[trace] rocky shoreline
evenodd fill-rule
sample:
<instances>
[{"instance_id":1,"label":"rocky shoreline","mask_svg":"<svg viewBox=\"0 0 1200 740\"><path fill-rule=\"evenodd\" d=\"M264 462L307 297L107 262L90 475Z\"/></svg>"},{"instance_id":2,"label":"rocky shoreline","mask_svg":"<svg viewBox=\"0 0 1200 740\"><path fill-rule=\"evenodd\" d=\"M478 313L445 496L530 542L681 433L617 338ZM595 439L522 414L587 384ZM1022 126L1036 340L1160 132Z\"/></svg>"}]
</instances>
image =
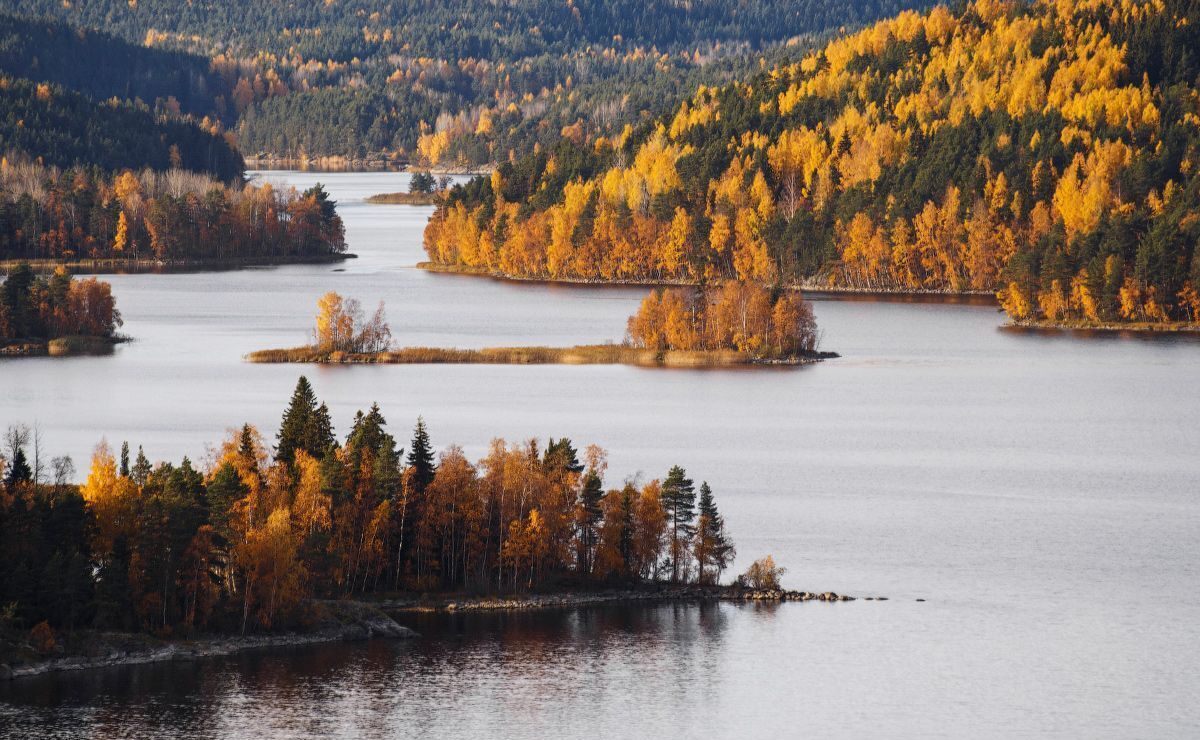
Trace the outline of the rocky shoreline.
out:
<instances>
[{"instance_id":1,"label":"rocky shoreline","mask_svg":"<svg viewBox=\"0 0 1200 740\"><path fill-rule=\"evenodd\" d=\"M594 591L558 592L504 596L447 595L381 599L371 602L386 613L432 612L508 611L572 608L589 606L643 602L797 602L818 601L830 603L856 601L887 601L889 597L877 596L858 597L832 592L815 592L781 589L751 589L734 586L707 586L695 584L664 585Z\"/></svg>"},{"instance_id":2,"label":"rocky shoreline","mask_svg":"<svg viewBox=\"0 0 1200 740\"><path fill-rule=\"evenodd\" d=\"M548 610L639 603L697 603L730 602L747 603L889 601L885 596L857 597L830 591L816 592L781 589L753 589L736 586L685 584L656 584L601 590L563 591L502 596L486 595L444 594L372 599L368 601L335 601L319 602L325 614L310 630L254 635L211 635L188 640L165 640L142 634L111 632L85 632L71 637L69 648L58 648L58 655L38 656L26 648L23 655L0 657L0 681L13 680L58 672L175 661L190 661L229 655L248 650L367 640L373 638L411 639L419 634L397 622L392 615L419 613L446 613Z\"/></svg>"},{"instance_id":3,"label":"rocky shoreline","mask_svg":"<svg viewBox=\"0 0 1200 740\"><path fill-rule=\"evenodd\" d=\"M327 616L309 631L237 636L221 635L206 636L192 640L162 640L146 635L104 632L86 634L79 649L52 657L8 664L0 662L0 681L11 680L57 672L174 661L189 661L229 655L251 649L296 646L325 643L359 641L377 637L403 639L416 638L416 632L399 624L376 606L359 602L325 602Z\"/></svg>"}]
</instances>

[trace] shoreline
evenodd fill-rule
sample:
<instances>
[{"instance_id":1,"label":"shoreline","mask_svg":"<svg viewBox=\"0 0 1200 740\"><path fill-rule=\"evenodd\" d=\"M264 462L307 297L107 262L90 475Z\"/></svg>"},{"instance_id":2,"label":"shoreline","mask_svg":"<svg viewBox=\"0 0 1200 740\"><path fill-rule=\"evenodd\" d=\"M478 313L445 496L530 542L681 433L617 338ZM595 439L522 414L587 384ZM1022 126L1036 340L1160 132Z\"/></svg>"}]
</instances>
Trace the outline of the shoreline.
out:
<instances>
[{"instance_id":1,"label":"shoreline","mask_svg":"<svg viewBox=\"0 0 1200 740\"><path fill-rule=\"evenodd\" d=\"M392 193L379 193L368 197L363 201L368 204L383 205L435 206L442 201L443 194L439 193L428 193L394 192Z\"/></svg>"},{"instance_id":2,"label":"shoreline","mask_svg":"<svg viewBox=\"0 0 1200 740\"><path fill-rule=\"evenodd\" d=\"M112 354L116 345L132 341L131 337L120 335L104 337L69 335L45 340L40 339L16 340L0 345L0 358L53 357L96 356Z\"/></svg>"},{"instance_id":3,"label":"shoreline","mask_svg":"<svg viewBox=\"0 0 1200 740\"><path fill-rule=\"evenodd\" d=\"M827 603L857 601L889 601L887 596L858 597L832 592L813 592L784 589L751 589L728 585L673 584L662 583L592 591L562 591L501 596L484 596L445 594L436 596L426 595L409 598L382 598L369 602L388 613L434 613L532 611L651 602L691 603L696 602L766 602L770 603L819 601Z\"/></svg>"},{"instance_id":4,"label":"shoreline","mask_svg":"<svg viewBox=\"0 0 1200 740\"><path fill-rule=\"evenodd\" d=\"M245 356L246 362L267 364L290 363L325 364L491 364L534 365L553 364L576 365L620 364L644 367L691 368L754 367L799 367L838 357L837 353L824 352L779 359L758 358L731 350L665 350L645 349L615 345L582 345L571 347L499 347L472 349L409 347L375 353L347 353L320 350L313 346L255 351Z\"/></svg>"},{"instance_id":5,"label":"shoreline","mask_svg":"<svg viewBox=\"0 0 1200 740\"><path fill-rule=\"evenodd\" d=\"M414 170L412 163L406 156L383 152L360 157L349 157L342 155L307 157L267 155L243 157L246 171L283 170L292 170L318 172L401 172ZM444 166L429 168L417 168L432 174L475 176L490 173L495 165L478 165L474 166Z\"/></svg>"},{"instance_id":6,"label":"shoreline","mask_svg":"<svg viewBox=\"0 0 1200 740\"><path fill-rule=\"evenodd\" d=\"M609 280L571 277L557 278L545 276L530 277L512 275L483 268L460 265L447 265L426 260L417 263L416 268L432 273L484 278L505 282L579 286L600 288L609 287L644 287L648 288L689 287L699 284L696 280L665 279L615 279ZM905 298L939 298L949 301L956 299L969 302L978 301L984 305L996 305L995 294L990 291L906 290L879 288L861 288L829 285L811 280L788 285L788 289L802 291L806 294L848 295L868 297L873 296L898 300Z\"/></svg>"},{"instance_id":7,"label":"shoreline","mask_svg":"<svg viewBox=\"0 0 1200 740\"><path fill-rule=\"evenodd\" d=\"M111 632L84 632L74 636L83 641L82 649L69 654L14 664L0 663L0 681L13 680L62 672L153 663L187 661L230 655L248 650L358 641L379 637L398 639L411 639L419 636L417 632L398 623L376 606L360 601L319 602L326 607L325 619L310 630L248 635L207 635L187 640L164 640L141 633Z\"/></svg>"},{"instance_id":8,"label":"shoreline","mask_svg":"<svg viewBox=\"0 0 1200 740\"><path fill-rule=\"evenodd\" d=\"M334 264L350 259L355 259L358 255L351 253L344 253L306 257L271 257L240 259L200 259L162 260L150 258L122 259L111 258L60 260L44 259L12 259L0 260L0 271L6 272L25 263L37 271L47 271L62 267L76 273L91 274L124 274L221 271L234 270L252 267L267 267L310 264Z\"/></svg>"},{"instance_id":9,"label":"shoreline","mask_svg":"<svg viewBox=\"0 0 1200 740\"><path fill-rule=\"evenodd\" d=\"M830 591L814 592L783 589L752 589L729 585L713 585L653 583L612 589L502 595L426 594L408 597L382 597L357 600L314 602L326 608L325 619L310 630L250 635L208 635L186 640L161 639L142 633L84 631L66 636L68 641L81 642L73 652L35 660L0 664L0 681L9 681L62 672L166 662L184 662L231 655L248 650L360 641L374 638L415 639L419 633L396 622L392 614L538 611L642 603L748 603L888 601L886 596L857 597Z\"/></svg>"},{"instance_id":10,"label":"shoreline","mask_svg":"<svg viewBox=\"0 0 1200 740\"><path fill-rule=\"evenodd\" d=\"M1093 323L1084 321L1067 321L1026 320L1022 321L1010 321L1001 326L1002 330L1033 333L1056 333L1060 332L1083 333L1096 333L1112 335L1126 333L1145 336L1160 335L1200 335L1200 323L1178 322L1159 323L1155 322L1132 322L1128 323L1110 322Z\"/></svg>"}]
</instances>

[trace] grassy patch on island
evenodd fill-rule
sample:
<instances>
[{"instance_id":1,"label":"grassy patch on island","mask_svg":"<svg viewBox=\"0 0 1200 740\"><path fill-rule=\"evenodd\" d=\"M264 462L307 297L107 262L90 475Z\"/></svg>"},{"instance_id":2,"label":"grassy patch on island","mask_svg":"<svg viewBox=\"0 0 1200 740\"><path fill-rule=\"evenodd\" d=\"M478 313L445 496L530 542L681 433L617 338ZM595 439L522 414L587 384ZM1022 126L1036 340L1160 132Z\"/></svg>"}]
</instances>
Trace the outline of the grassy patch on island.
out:
<instances>
[{"instance_id":1,"label":"grassy patch on island","mask_svg":"<svg viewBox=\"0 0 1200 740\"><path fill-rule=\"evenodd\" d=\"M497 347L477 349L410 347L371 353L354 353L322 350L314 346L256 351L247 356L247 361L259 363L380 364L620 364L665 367L724 367L758 365L803 365L838 355L834 353L807 353L785 358L760 358L753 355L732 350L657 350L612 344L563 347L528 346L524 347Z\"/></svg>"}]
</instances>

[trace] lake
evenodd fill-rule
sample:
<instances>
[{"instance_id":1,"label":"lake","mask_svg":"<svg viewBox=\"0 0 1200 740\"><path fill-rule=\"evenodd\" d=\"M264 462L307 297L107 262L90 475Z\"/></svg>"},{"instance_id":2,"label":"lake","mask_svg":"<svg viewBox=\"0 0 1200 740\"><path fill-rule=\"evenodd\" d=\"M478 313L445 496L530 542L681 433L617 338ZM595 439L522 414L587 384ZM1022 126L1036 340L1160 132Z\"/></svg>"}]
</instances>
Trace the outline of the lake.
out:
<instances>
[{"instance_id":1,"label":"lake","mask_svg":"<svg viewBox=\"0 0 1200 740\"><path fill-rule=\"evenodd\" d=\"M768 552L788 568L788 587L890 597L890 601L816 604L606 607L537 614L423 618L415 643L374 642L259 653L193 664L124 668L0 685L0 733L70 736L608 737L821 735L1183 737L1200 727L1200 604L1197 542L1200 532L1200 340L1008 331L994 305L813 298L823 345L843 358L799 369L664 370L618 366L300 366L247 364L241 356L256 349L306 344L318 296L329 289L386 309L397 344L470 347L620 341L645 288L556 286L427 273L416 269L429 208L364 204L366 195L406 189L406 174L274 172L263 177L303 187L321 180L338 201L354 261L223 272L109 276L131 341L106 357L0 360L0 424L37 422L50 454L71 454L82 478L96 442L142 444L152 459L203 458L230 428L250 421L271 438L299 373L307 374L343 434L354 412L377 401L400 441L423 414L436 446L460 443L472 459L483 455L491 438L568 437L609 450L608 484L662 476L673 463L711 484L739 551L736 570Z\"/></svg>"}]
</instances>

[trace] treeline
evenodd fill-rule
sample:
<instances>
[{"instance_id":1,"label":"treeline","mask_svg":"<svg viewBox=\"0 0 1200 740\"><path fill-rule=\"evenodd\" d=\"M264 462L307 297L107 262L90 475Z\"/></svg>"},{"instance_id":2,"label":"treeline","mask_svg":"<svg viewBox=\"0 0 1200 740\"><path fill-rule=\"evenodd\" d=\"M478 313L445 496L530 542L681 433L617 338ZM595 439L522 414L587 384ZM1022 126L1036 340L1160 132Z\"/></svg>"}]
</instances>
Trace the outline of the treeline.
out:
<instances>
[{"instance_id":1,"label":"treeline","mask_svg":"<svg viewBox=\"0 0 1200 740\"><path fill-rule=\"evenodd\" d=\"M719 287L676 288L654 291L642 301L638 311L628 321L628 334L633 346L669 350L718 350L729 349L763 358L792 358L815 351L818 339L817 328L811 305L795 291L772 290L755 282L729 281Z\"/></svg>"},{"instance_id":2,"label":"treeline","mask_svg":"<svg viewBox=\"0 0 1200 740\"><path fill-rule=\"evenodd\" d=\"M697 487L682 469L674 466L662 480L604 490L605 454L593 445L581 455L568 439L511 444L495 439L486 457L474 464L454 445L435 458L425 426L419 419L406 456L398 446L377 406L357 414L345 440L337 442L328 411L302 377L283 416L273 451L249 424L233 432L203 469L188 461L152 465L142 453L98 447L84 485L72 486L70 461L57 458L47 467L39 436L17 427L7 433L0 500L0 597L10 623L27 628L45 621L53 628L98 627L183 635L201 630L241 631L302 623L309 596L335 597L376 591L469 589L479 591L523 590L566 580L576 583L662 578L714 582L735 554L708 485Z\"/></svg>"},{"instance_id":3,"label":"treeline","mask_svg":"<svg viewBox=\"0 0 1200 740\"><path fill-rule=\"evenodd\" d=\"M62 268L47 277L40 277L27 265L20 265L10 271L0 286L0 344L14 340L45 340L69 336L83 336L111 338L122 322L108 283L92 278L76 280Z\"/></svg>"},{"instance_id":4,"label":"treeline","mask_svg":"<svg viewBox=\"0 0 1200 740\"><path fill-rule=\"evenodd\" d=\"M114 1L65 4L44 0L19 0L6 10L26 16L55 19L72 27L90 29L79 50L84 58L97 46L96 31L115 34L128 43L211 57L211 69L201 72L188 58L162 57L162 66L184 76L175 102L187 113L236 129L243 152L297 156L391 154L426 165L485 164L548 145L564 132L605 130L655 114L699 83L711 84L755 71L761 54L777 55L786 45L846 26L857 26L912 6L907 0L845 0L841 2L758 0L733 4L718 0L685 3L579 0L566 4L542 0L518 3L429 2L410 0L382 5L366 0L311 5L282 3L247 5L176 0L131 5ZM109 70L143 81L141 55L114 55ZM55 51L69 48L71 34L39 27L26 30ZM170 108L171 95L160 97L145 84L147 104ZM27 69L30 53L18 45L18 58Z\"/></svg>"},{"instance_id":5,"label":"treeline","mask_svg":"<svg viewBox=\"0 0 1200 740\"><path fill-rule=\"evenodd\" d=\"M151 260L175 263L292 258L319 259L345 252L344 227L333 202L319 184L300 194L293 189L282 191L269 185L232 187L204 176L177 169L109 174L98 168L61 169L5 160L0 165L0 260Z\"/></svg>"},{"instance_id":6,"label":"treeline","mask_svg":"<svg viewBox=\"0 0 1200 740\"><path fill-rule=\"evenodd\" d=\"M240 181L245 166L240 153L225 137L190 122L113 100L98 102L53 83L35 82L0 75L0 152L10 156L16 151L49 166L70 167L78 165L95 166L108 170L150 168L160 170L179 168L208 174L224 182Z\"/></svg>"},{"instance_id":7,"label":"treeline","mask_svg":"<svg viewBox=\"0 0 1200 740\"><path fill-rule=\"evenodd\" d=\"M501 166L496 173L453 190L426 230L426 248L433 261L520 276L610 280L747 280L899 291L996 291L1012 318L1060 321L1195 321L1200 310L1200 223L1193 217L1200 207L1200 102L1195 84L1200 76L1200 5L1182 0L1142 3L1099 0L1088 4L979 0L953 12L941 7L923 15L909 11L808 54L802 60L720 88L702 87L671 114L612 135L565 139L556 147Z\"/></svg>"}]
</instances>

